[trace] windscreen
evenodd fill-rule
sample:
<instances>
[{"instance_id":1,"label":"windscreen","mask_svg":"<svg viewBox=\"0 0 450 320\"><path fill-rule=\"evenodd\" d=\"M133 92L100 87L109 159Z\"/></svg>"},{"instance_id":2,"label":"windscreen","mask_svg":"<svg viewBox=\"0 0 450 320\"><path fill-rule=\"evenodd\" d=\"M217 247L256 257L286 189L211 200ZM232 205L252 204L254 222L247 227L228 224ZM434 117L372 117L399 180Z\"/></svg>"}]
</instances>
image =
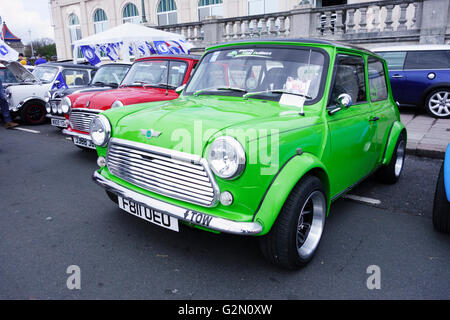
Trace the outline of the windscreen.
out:
<instances>
[{"instance_id":1,"label":"windscreen","mask_svg":"<svg viewBox=\"0 0 450 320\"><path fill-rule=\"evenodd\" d=\"M103 66L96 72L92 81L92 84L100 84L104 85L111 84L116 84L116 85L120 84L130 67L131 66L125 65L115 65L111 66Z\"/></svg>"},{"instance_id":2,"label":"windscreen","mask_svg":"<svg viewBox=\"0 0 450 320\"><path fill-rule=\"evenodd\" d=\"M54 67L44 66L38 66L33 70L32 74L37 78L43 82L46 83L53 81L58 71L58 68Z\"/></svg>"},{"instance_id":3,"label":"windscreen","mask_svg":"<svg viewBox=\"0 0 450 320\"><path fill-rule=\"evenodd\" d=\"M183 82L187 68L187 63L183 61L155 60L147 60L138 62L133 65L121 84L126 86L135 85L157 86L166 85L175 88L181 85Z\"/></svg>"},{"instance_id":4,"label":"windscreen","mask_svg":"<svg viewBox=\"0 0 450 320\"><path fill-rule=\"evenodd\" d=\"M206 54L185 91L187 95L202 91L211 91L207 94L242 95L246 93L280 90L307 95L314 100L319 93L323 75L325 57L323 53L306 47L298 48L278 48L262 47L247 49L229 49L219 50ZM223 88L234 89L227 91Z\"/></svg>"}]
</instances>

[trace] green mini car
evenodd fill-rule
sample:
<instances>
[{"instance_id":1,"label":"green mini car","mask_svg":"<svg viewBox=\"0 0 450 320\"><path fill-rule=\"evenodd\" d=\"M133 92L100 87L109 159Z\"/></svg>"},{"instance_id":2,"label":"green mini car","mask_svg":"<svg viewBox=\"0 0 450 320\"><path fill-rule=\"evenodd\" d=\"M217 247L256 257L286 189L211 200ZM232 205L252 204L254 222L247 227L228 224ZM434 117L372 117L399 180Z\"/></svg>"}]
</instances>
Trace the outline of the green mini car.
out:
<instances>
[{"instance_id":1,"label":"green mini car","mask_svg":"<svg viewBox=\"0 0 450 320\"><path fill-rule=\"evenodd\" d=\"M236 41L207 49L189 82L178 99L111 109L95 117L90 123L90 135L97 149L99 169L93 173L93 180L105 189L109 197L127 212L165 228L178 231L180 223L210 231L259 237L261 249L265 257L276 265L292 269L304 266L311 260L318 247L331 203L374 172L384 183L395 183L400 177L404 163L407 130L401 122L397 106L393 100L385 60L370 51L343 44L311 39Z\"/></svg>"}]
</instances>

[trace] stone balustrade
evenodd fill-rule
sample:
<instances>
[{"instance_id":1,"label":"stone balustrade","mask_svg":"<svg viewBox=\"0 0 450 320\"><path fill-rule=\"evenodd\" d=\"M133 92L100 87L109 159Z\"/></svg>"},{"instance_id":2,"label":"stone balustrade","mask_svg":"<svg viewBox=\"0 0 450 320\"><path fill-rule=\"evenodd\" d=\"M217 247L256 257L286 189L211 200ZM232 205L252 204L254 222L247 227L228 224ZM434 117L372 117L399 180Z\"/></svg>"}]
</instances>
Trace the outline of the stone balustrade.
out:
<instances>
[{"instance_id":1,"label":"stone balustrade","mask_svg":"<svg viewBox=\"0 0 450 320\"><path fill-rule=\"evenodd\" d=\"M315 15L316 33L317 36L341 35L349 33L355 33L403 31L407 30L420 29L420 25L417 24L417 16L420 16L422 7L422 1L414 0L400 0L396 1L380 1L338 6L311 9L312 14Z\"/></svg>"},{"instance_id":2,"label":"stone balustrade","mask_svg":"<svg viewBox=\"0 0 450 320\"><path fill-rule=\"evenodd\" d=\"M166 31L182 34L199 49L220 43L244 39L283 38L318 38L342 41L362 44L368 47L396 42L415 44L420 43L450 43L450 20L448 14L450 6L450 0L386 0L317 8L307 5L298 5L292 11L250 16L229 18L209 17L205 20L200 22L162 26L156 27ZM435 21L429 16L437 13L444 15Z\"/></svg>"}]
</instances>

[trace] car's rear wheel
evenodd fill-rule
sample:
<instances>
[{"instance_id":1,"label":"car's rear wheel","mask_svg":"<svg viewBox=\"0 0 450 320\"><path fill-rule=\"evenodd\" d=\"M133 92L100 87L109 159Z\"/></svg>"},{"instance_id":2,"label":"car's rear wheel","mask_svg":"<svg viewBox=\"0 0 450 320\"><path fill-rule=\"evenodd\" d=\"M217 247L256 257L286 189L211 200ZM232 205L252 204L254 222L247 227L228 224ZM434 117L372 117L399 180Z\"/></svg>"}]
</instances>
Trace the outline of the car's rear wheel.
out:
<instances>
[{"instance_id":1,"label":"car's rear wheel","mask_svg":"<svg viewBox=\"0 0 450 320\"><path fill-rule=\"evenodd\" d=\"M296 269L305 266L313 257L318 247L324 227L327 210L327 206L326 193L320 179L314 176L307 176L299 182L288 197L277 219L270 232L266 235L260 238L260 245L263 255L272 263L279 266L290 269Z\"/></svg>"},{"instance_id":2,"label":"car's rear wheel","mask_svg":"<svg viewBox=\"0 0 450 320\"><path fill-rule=\"evenodd\" d=\"M396 143L395 149L389 164L380 168L377 173L377 177L384 183L389 184L393 184L397 182L400 177L404 167L406 150L406 141L405 134L401 133Z\"/></svg>"},{"instance_id":3,"label":"car's rear wheel","mask_svg":"<svg viewBox=\"0 0 450 320\"><path fill-rule=\"evenodd\" d=\"M435 195L434 200L433 213L432 218L434 227L437 231L446 233L450 233L450 204L447 198L445 190L444 179L444 166L443 164L440 170L436 187Z\"/></svg>"},{"instance_id":4,"label":"car's rear wheel","mask_svg":"<svg viewBox=\"0 0 450 320\"><path fill-rule=\"evenodd\" d=\"M45 121L46 117L46 111L45 106L41 103L32 101L27 103L21 108L21 119L27 124L35 125L40 124L41 124Z\"/></svg>"},{"instance_id":5,"label":"car's rear wheel","mask_svg":"<svg viewBox=\"0 0 450 320\"><path fill-rule=\"evenodd\" d=\"M434 117L441 118L446 118L450 117L450 88L440 88L442 89L433 90L427 97L425 101L425 107L428 113Z\"/></svg>"}]
</instances>

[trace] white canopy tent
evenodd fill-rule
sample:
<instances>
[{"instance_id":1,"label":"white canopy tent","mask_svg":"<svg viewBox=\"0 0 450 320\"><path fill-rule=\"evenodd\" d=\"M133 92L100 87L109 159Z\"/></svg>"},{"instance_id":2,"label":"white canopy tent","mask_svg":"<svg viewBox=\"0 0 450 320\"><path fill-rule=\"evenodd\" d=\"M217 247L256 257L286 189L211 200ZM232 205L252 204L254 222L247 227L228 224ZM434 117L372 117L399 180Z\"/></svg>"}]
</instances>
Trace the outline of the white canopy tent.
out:
<instances>
[{"instance_id":1,"label":"white canopy tent","mask_svg":"<svg viewBox=\"0 0 450 320\"><path fill-rule=\"evenodd\" d=\"M120 51L122 60L126 61L130 61L130 50L136 55L141 52L141 55L152 54L187 53L193 46L185 40L184 36L181 35L139 25L130 23L125 23L105 31L74 42L73 45L73 51L74 63L76 63L78 49L80 48L87 59L91 61L91 54L97 54L99 51L102 52ZM89 52L82 50L87 48ZM112 58L108 53L108 57Z\"/></svg>"}]
</instances>

